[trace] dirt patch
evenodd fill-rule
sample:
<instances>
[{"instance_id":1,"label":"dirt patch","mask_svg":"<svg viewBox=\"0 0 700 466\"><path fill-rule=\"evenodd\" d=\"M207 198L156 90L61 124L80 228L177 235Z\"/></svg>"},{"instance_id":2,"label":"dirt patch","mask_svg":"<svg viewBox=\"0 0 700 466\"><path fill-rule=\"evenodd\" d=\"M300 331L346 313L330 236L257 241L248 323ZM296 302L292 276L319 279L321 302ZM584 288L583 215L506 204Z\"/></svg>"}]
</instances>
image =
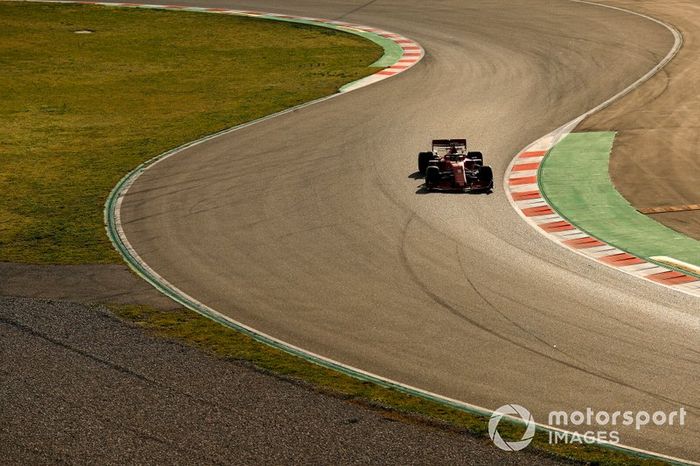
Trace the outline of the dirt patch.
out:
<instances>
[{"instance_id":1,"label":"dirt patch","mask_svg":"<svg viewBox=\"0 0 700 466\"><path fill-rule=\"evenodd\" d=\"M134 274L124 265L35 265L0 262L0 296L8 296L40 298L86 303L146 304L161 309L169 310L181 307Z\"/></svg>"}]
</instances>

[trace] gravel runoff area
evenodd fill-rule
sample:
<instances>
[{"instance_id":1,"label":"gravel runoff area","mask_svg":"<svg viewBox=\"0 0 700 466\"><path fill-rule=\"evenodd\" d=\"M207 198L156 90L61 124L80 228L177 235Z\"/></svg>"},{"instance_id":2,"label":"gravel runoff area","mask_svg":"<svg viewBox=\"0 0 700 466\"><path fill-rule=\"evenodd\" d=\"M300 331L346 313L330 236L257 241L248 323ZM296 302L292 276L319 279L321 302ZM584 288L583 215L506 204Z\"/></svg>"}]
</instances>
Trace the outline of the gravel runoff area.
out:
<instances>
[{"instance_id":1,"label":"gravel runoff area","mask_svg":"<svg viewBox=\"0 0 700 466\"><path fill-rule=\"evenodd\" d=\"M152 337L119 319L102 307L35 299L0 297L0 460L3 464L52 463L249 463L272 462L280 463L507 464L556 464L551 459L528 452L508 453L496 449L488 439L478 439L418 420L414 422L397 421L395 415L314 391L309 387L262 372L238 362L217 359L189 347Z\"/></svg>"},{"instance_id":2,"label":"gravel runoff area","mask_svg":"<svg viewBox=\"0 0 700 466\"><path fill-rule=\"evenodd\" d=\"M618 131L610 160L610 174L615 187L636 208L681 207L700 203L700 192L698 180L700 173L700 159L697 155L698 129L700 122L700 94L697 76L700 71L700 62L697 58L700 47L700 3L695 0L598 0L602 3L626 8L655 17L675 26L684 37L684 45L673 61L647 83L614 104L584 121L578 130L591 131ZM687 236L700 240L700 210L650 214L649 217Z\"/></svg>"}]
</instances>

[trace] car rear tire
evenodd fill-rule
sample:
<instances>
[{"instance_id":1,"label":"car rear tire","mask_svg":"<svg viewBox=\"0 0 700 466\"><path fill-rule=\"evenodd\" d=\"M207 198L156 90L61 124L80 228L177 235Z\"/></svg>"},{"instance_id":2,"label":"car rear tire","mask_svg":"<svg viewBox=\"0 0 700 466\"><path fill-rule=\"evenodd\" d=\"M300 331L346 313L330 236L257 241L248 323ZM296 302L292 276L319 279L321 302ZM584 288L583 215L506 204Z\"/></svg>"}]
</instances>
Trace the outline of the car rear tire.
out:
<instances>
[{"instance_id":1,"label":"car rear tire","mask_svg":"<svg viewBox=\"0 0 700 466\"><path fill-rule=\"evenodd\" d=\"M426 175L426 170L428 166L430 161L436 159L436 158L432 152L420 152L418 156L418 170L421 175Z\"/></svg>"}]
</instances>

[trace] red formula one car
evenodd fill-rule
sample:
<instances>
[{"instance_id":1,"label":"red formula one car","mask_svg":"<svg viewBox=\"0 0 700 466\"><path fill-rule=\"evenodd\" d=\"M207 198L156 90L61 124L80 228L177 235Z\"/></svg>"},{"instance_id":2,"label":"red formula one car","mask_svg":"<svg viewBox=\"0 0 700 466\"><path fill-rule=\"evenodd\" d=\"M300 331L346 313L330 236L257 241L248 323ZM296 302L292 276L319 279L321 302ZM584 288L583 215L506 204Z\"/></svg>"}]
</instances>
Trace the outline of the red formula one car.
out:
<instances>
[{"instance_id":1,"label":"red formula one car","mask_svg":"<svg viewBox=\"0 0 700 466\"><path fill-rule=\"evenodd\" d=\"M420 174L425 177L425 189L431 190L469 192L490 192L494 186L492 168L483 164L483 156L481 152L467 151L467 139L439 139L432 141L432 151L418 153L418 167Z\"/></svg>"}]
</instances>

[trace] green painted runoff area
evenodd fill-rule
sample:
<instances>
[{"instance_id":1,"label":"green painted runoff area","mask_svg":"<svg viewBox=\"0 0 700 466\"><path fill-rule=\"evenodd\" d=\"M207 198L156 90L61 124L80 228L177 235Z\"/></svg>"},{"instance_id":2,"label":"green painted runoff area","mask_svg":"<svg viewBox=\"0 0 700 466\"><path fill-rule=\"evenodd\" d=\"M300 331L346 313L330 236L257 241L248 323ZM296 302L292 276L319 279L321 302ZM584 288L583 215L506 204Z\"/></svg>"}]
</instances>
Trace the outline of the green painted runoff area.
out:
<instances>
[{"instance_id":1,"label":"green painted runoff area","mask_svg":"<svg viewBox=\"0 0 700 466\"><path fill-rule=\"evenodd\" d=\"M573 133L567 136L550 151L541 165L538 180L541 192L560 215L585 232L631 254L647 259L654 256L668 256L700 267L700 242L668 228L640 213L625 200L614 187L609 176L609 159L615 136L615 132L590 132L586 133Z\"/></svg>"}]
</instances>

